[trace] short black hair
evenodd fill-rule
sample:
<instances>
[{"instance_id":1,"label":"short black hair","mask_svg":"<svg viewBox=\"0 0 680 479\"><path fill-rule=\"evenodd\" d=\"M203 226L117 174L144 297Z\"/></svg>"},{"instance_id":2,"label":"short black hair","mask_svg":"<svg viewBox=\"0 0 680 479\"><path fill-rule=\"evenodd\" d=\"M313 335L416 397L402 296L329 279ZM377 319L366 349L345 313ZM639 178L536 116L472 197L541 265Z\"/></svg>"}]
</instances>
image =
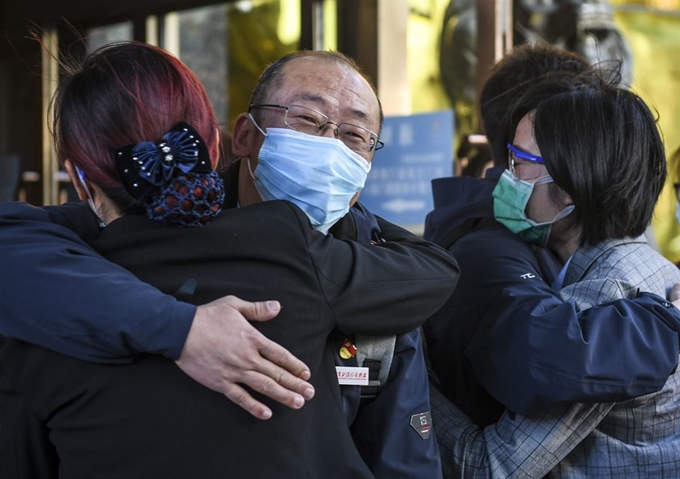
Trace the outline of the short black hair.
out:
<instances>
[{"instance_id":1,"label":"short black hair","mask_svg":"<svg viewBox=\"0 0 680 479\"><path fill-rule=\"evenodd\" d=\"M283 76L283 69L286 64L291 61L300 58L310 57L317 58L336 63L343 64L353 70L366 80L375 95L378 102L379 110L379 126L381 130L384 119L384 115L380 101L378 97L376 88L370 78L353 59L342 53L334 51L301 50L292 52L273 62L268 65L260 76L251 96L250 101L250 105L267 103L267 99L271 90L280 87Z\"/></svg>"},{"instance_id":2,"label":"short black hair","mask_svg":"<svg viewBox=\"0 0 680 479\"><path fill-rule=\"evenodd\" d=\"M547 169L555 184L570 196L574 204L575 226L580 230L580 244L595 246L602 241L642 235L649 224L657 201L667 175L664 147L654 114L639 96L628 90L615 86L618 82L600 79L546 97L536 105L533 121L534 135ZM513 119L528 109L530 92L525 95L526 101L513 111Z\"/></svg>"},{"instance_id":3,"label":"short black hair","mask_svg":"<svg viewBox=\"0 0 680 479\"><path fill-rule=\"evenodd\" d=\"M507 167L507 151L506 144L511 141L514 131L508 129L508 114L514 100L538 81L548 81L552 78L562 78L571 74L579 75L589 71L589 64L584 58L560 48L547 44L525 44L515 48L506 54L492 69L482 89L480 97L480 112L483 124L493 156L495 166Z\"/></svg>"}]
</instances>

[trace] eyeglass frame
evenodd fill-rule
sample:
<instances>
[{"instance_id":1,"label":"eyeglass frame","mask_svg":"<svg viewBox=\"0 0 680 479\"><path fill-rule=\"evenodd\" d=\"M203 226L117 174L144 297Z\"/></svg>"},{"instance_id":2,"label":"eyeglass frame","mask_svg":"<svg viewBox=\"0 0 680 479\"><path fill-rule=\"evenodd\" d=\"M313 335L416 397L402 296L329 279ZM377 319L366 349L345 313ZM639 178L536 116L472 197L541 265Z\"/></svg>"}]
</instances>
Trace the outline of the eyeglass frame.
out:
<instances>
[{"instance_id":1,"label":"eyeglass frame","mask_svg":"<svg viewBox=\"0 0 680 479\"><path fill-rule=\"evenodd\" d=\"M515 161L513 156L520 159L532 162L532 163L544 165L544 161L542 156L532 154L519 149L510 143L507 143L506 145L508 149L508 168L509 170L515 178L518 178L515 172ZM534 179L533 177L528 179Z\"/></svg>"},{"instance_id":2,"label":"eyeglass frame","mask_svg":"<svg viewBox=\"0 0 680 479\"><path fill-rule=\"evenodd\" d=\"M315 109L303 105L293 104L287 106L275 104L249 104L248 113L251 113L252 109L257 108L275 108L284 110L286 115L284 122L288 127L295 131L299 131L287 123L287 115L290 107L297 107L306 109L314 112L326 119L326 122L322 125L318 127L316 137L323 132L329 124L335 125L334 134L335 138L339 140L339 131L341 125L347 125L365 130L371 134L374 141L373 146L369 146L367 153L378 151L384 147L384 142L381 141L376 133L366 127L346 122L338 123L330 121L327 115Z\"/></svg>"}]
</instances>

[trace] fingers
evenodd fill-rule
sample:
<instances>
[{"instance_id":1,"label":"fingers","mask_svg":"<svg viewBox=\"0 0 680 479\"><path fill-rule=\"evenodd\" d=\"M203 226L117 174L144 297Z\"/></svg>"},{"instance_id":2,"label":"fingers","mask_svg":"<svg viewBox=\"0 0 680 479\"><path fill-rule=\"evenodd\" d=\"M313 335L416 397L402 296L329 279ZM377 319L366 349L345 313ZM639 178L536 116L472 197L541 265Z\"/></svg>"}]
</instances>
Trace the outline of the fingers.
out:
<instances>
[{"instance_id":1,"label":"fingers","mask_svg":"<svg viewBox=\"0 0 680 479\"><path fill-rule=\"evenodd\" d=\"M268 407L254 399L248 392L237 384L229 382L222 393L230 400L248 412L255 417L262 420L266 420L272 418L272 411Z\"/></svg>"},{"instance_id":2,"label":"fingers","mask_svg":"<svg viewBox=\"0 0 680 479\"><path fill-rule=\"evenodd\" d=\"M680 300L680 283L676 283L671 290L669 297L670 301L672 301L677 308L678 306L677 302Z\"/></svg>"},{"instance_id":3,"label":"fingers","mask_svg":"<svg viewBox=\"0 0 680 479\"><path fill-rule=\"evenodd\" d=\"M310 371L306 364L299 360L284 348L276 343L262 336L259 351L262 356L281 368L288 373L296 378L300 378L307 381L311 376ZM284 375L283 381L285 386L288 382L288 375ZM267 375L274 377L271 373Z\"/></svg>"},{"instance_id":4,"label":"fingers","mask_svg":"<svg viewBox=\"0 0 680 479\"><path fill-rule=\"evenodd\" d=\"M281 305L276 301L249 303L233 296L220 299L198 308L177 365L187 374L201 384L223 394L257 418L266 419L271 417L272 411L250 395L245 386L291 408L300 409L307 399L314 397L314 388L304 380L311 378L309 368L284 348L268 339L253 327L244 317L270 319L278 314Z\"/></svg>"},{"instance_id":5,"label":"fingers","mask_svg":"<svg viewBox=\"0 0 680 479\"><path fill-rule=\"evenodd\" d=\"M245 318L251 321L264 321L269 320L277 316L281 308L280 303L276 301L248 302L234 296L228 296L222 299L229 304L228 305L239 311Z\"/></svg>"},{"instance_id":6,"label":"fingers","mask_svg":"<svg viewBox=\"0 0 680 479\"><path fill-rule=\"evenodd\" d=\"M299 409L303 407L305 403L305 398L301 395L292 391L281 385L274 379L270 376L259 373L253 371L246 375L241 382L249 387L253 390L286 406L292 409ZM311 398L314 392L313 387L298 378L295 378L288 373L283 372L289 376L291 383L296 383L297 388L301 389L303 388L309 392ZM304 385L297 385L297 383L301 383Z\"/></svg>"},{"instance_id":7,"label":"fingers","mask_svg":"<svg viewBox=\"0 0 680 479\"><path fill-rule=\"evenodd\" d=\"M254 361L252 374L246 375L244 383L254 390L266 396L291 408L296 409L303 406L305 401L313 398L315 393L313 386L304 380L312 377L309 369L304 363L296 358L284 348L261 335L258 339L259 344L258 349L260 356Z\"/></svg>"},{"instance_id":8,"label":"fingers","mask_svg":"<svg viewBox=\"0 0 680 479\"><path fill-rule=\"evenodd\" d=\"M252 372L248 377L244 378L243 383L256 391L293 409L299 409L304 406L305 400L302 396L295 394L281 386L270 377L265 376L261 374ZM230 400L248 412L256 418L265 420L272 417L272 413L271 409L255 399L242 387L235 383L225 383L221 392ZM305 383L298 378L293 378L291 375L291 379L302 383ZM313 395L313 389L310 385L311 390Z\"/></svg>"}]
</instances>

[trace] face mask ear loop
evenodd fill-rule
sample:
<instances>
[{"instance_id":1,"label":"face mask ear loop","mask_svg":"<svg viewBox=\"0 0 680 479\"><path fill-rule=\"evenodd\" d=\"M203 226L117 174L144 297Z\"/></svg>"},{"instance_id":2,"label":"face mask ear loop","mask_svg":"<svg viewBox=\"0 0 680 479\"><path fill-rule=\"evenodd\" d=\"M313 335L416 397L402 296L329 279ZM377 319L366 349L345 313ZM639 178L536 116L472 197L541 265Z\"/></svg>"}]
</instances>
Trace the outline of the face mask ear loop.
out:
<instances>
[{"instance_id":1,"label":"face mask ear loop","mask_svg":"<svg viewBox=\"0 0 680 479\"><path fill-rule=\"evenodd\" d=\"M251 168L250 159L249 157L247 158L246 159L248 170L250 175L253 180L255 179L254 176L252 169Z\"/></svg>"},{"instance_id":2,"label":"face mask ear loop","mask_svg":"<svg viewBox=\"0 0 680 479\"><path fill-rule=\"evenodd\" d=\"M554 223L564 218L570 214L574 211L575 207L574 205L570 205L561 210L557 215L552 221L552 223Z\"/></svg>"},{"instance_id":3,"label":"face mask ear loop","mask_svg":"<svg viewBox=\"0 0 680 479\"><path fill-rule=\"evenodd\" d=\"M554 182L554 181L550 175L547 175L540 177L535 181L533 182L534 186L544 184L550 183Z\"/></svg>"},{"instance_id":4,"label":"face mask ear loop","mask_svg":"<svg viewBox=\"0 0 680 479\"><path fill-rule=\"evenodd\" d=\"M569 205L562 210L555 216L553 220L547 222L539 223L527 218L527 220L532 226L551 225L564 218L570 214L574 211L575 207L574 205Z\"/></svg>"},{"instance_id":5,"label":"face mask ear loop","mask_svg":"<svg viewBox=\"0 0 680 479\"><path fill-rule=\"evenodd\" d=\"M252 113L248 113L248 115L255 127L266 137L267 135L260 127L254 119L252 115Z\"/></svg>"},{"instance_id":6,"label":"face mask ear loop","mask_svg":"<svg viewBox=\"0 0 680 479\"><path fill-rule=\"evenodd\" d=\"M79 168L75 167L77 174L78 178L86 193L88 197L88 203L90 207L93 212L97 217L99 221L99 226L102 228L106 227L105 222L101 218L99 214L88 186L85 180L85 175L83 171Z\"/></svg>"},{"instance_id":7,"label":"face mask ear loop","mask_svg":"<svg viewBox=\"0 0 680 479\"><path fill-rule=\"evenodd\" d=\"M575 209L574 205L567 206L557 214L553 220L548 223L552 223L551 224L556 222L564 218L570 214ZM534 186L537 185L550 183L555 182L550 175L546 175L539 178L534 182Z\"/></svg>"}]
</instances>

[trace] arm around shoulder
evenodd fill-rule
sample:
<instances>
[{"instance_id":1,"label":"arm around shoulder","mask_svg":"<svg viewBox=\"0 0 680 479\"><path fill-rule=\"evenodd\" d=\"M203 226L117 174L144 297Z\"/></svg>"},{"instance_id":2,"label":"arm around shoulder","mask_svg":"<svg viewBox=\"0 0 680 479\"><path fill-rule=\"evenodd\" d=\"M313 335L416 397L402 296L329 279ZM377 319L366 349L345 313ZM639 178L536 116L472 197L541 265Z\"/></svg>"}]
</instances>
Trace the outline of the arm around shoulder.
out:
<instances>
[{"instance_id":1,"label":"arm around shoulder","mask_svg":"<svg viewBox=\"0 0 680 479\"><path fill-rule=\"evenodd\" d=\"M305 380L309 378L309 369L284 349L263 337L248 323L241 311L253 320L269 320L278 313L258 313L259 305L228 298L200 307L181 302L140 281L131 273L99 256L71 230L53 222L50 214L42 209L16 203L0 205L0 241L7 246L0 248L0 261L13 275L7 274L0 278L0 317L0 333L77 358L100 363L127 363L140 353L159 354L178 361L178 365L195 380L224 394L258 417L266 417L266 409L235 383L240 382L290 407L300 408L315 392ZM223 346L241 337L249 339L229 349ZM235 331L236 326L243 333L240 337Z\"/></svg>"},{"instance_id":2,"label":"arm around shoulder","mask_svg":"<svg viewBox=\"0 0 680 479\"><path fill-rule=\"evenodd\" d=\"M49 214L45 210L20 203L0 204L0 261L6 271L0 280L0 311L3 319L0 323L0 334L24 340L73 357L103 363L129 363L140 351L161 354L171 358L179 356L196 310L194 306L180 302L141 282L129 272L99 256L71 230L52 222Z\"/></svg>"},{"instance_id":3,"label":"arm around shoulder","mask_svg":"<svg viewBox=\"0 0 680 479\"><path fill-rule=\"evenodd\" d=\"M342 241L312 232L307 232L310 255L317 270L322 289L338 320L337 328L349 332L376 335L399 334L414 330L444 303L455 287L460 271L456 260L449 252L402 229L383 220L379 220L383 236L386 241L375 244L364 244L351 241Z\"/></svg>"},{"instance_id":4,"label":"arm around shoulder","mask_svg":"<svg viewBox=\"0 0 680 479\"><path fill-rule=\"evenodd\" d=\"M664 299L647 293L633 300L620 300L581 311L573 301L565 301L538 278L538 271L530 269L530 263L515 248L512 261L515 266L498 268L497 253L489 249L477 258L479 267L498 280L498 288L487 289L491 304L466 352L477 378L493 396L511 410L529 414L562 401L592 403L623 401L660 390L677 365L680 351L678 337L680 312ZM479 248L484 248L483 243L475 242ZM527 273L537 277L528 279Z\"/></svg>"}]
</instances>

